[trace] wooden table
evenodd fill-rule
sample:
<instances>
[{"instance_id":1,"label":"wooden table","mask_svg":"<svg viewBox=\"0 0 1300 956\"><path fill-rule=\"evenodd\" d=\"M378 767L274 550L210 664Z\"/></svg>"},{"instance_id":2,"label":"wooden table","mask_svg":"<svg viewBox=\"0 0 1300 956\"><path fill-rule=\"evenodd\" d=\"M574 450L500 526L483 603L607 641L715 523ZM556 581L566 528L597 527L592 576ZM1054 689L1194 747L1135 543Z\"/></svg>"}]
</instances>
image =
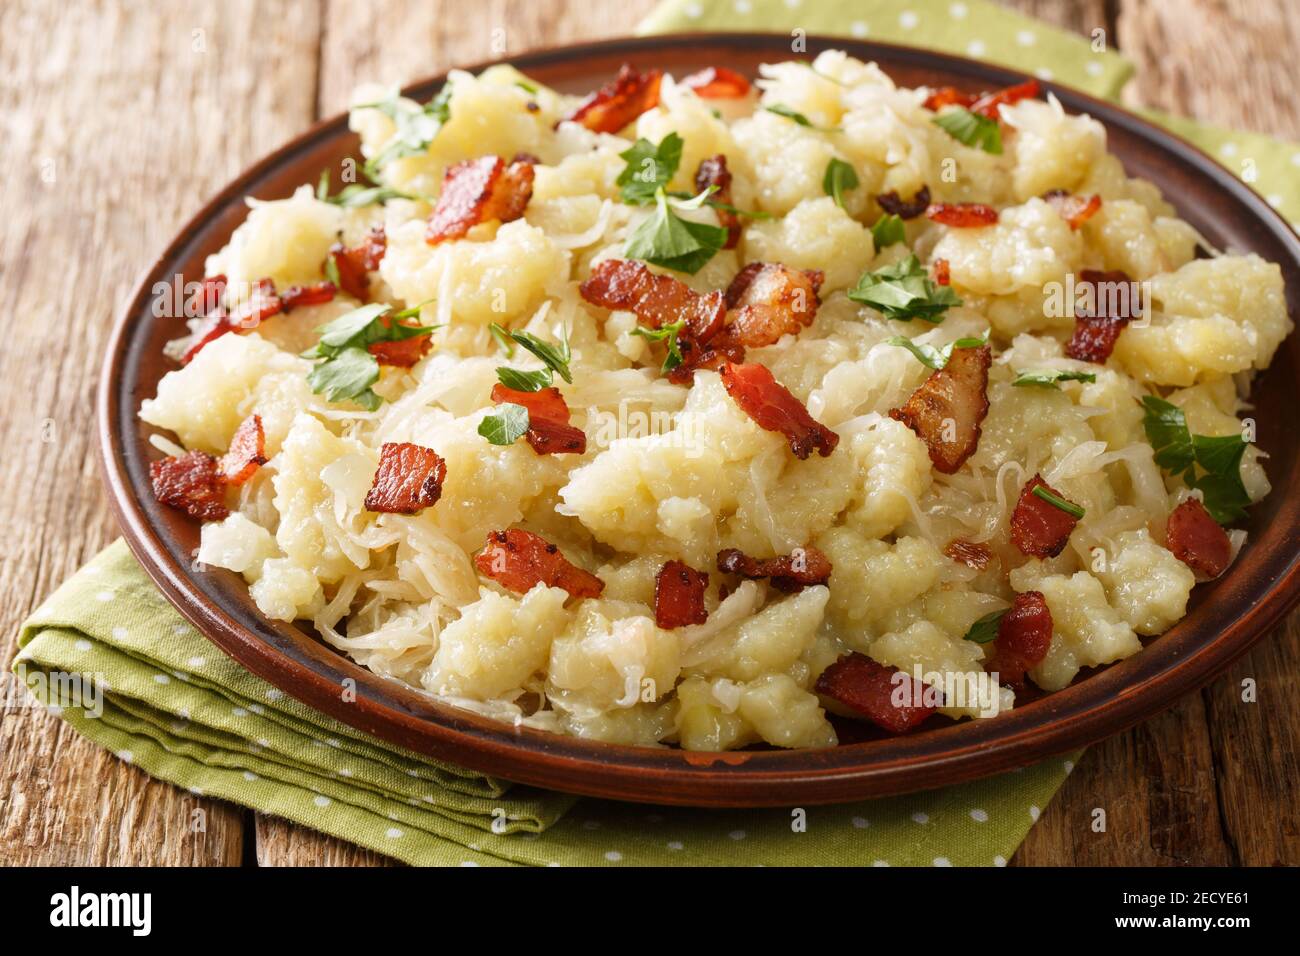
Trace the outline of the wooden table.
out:
<instances>
[{"instance_id":1,"label":"wooden table","mask_svg":"<svg viewBox=\"0 0 1300 956\"><path fill-rule=\"evenodd\" d=\"M472 5L441 0L346 3L328 0L47 3L40 0L8 0L0 6L0 135L8 171L0 232L0 552L0 659L7 669L17 626L36 604L116 535L94 461L92 394L110 321L137 274L199 205L239 171L315 121L343 109L350 89L362 80L405 82L454 66L531 48L628 33L654 0L482 0ZM1300 864L1300 812L1296 808L1300 616L1295 617L1217 682L1153 721L1091 749L1014 858L1020 864ZM0 864L377 864L385 859L299 827L165 785L92 746L42 710L9 704L0 714ZM1139 66L1130 99L1210 121L1300 138L1294 66L1300 59L1300 24L1290 0L1183 0L1177 4L1118 0L1019 0L1011 5L1086 34L1099 26ZM196 805L207 811L208 831L192 835L186 825ZM1257 681L1258 703L1241 702L1241 684ZM1106 832L1093 832L1093 808L1106 810Z\"/></svg>"}]
</instances>

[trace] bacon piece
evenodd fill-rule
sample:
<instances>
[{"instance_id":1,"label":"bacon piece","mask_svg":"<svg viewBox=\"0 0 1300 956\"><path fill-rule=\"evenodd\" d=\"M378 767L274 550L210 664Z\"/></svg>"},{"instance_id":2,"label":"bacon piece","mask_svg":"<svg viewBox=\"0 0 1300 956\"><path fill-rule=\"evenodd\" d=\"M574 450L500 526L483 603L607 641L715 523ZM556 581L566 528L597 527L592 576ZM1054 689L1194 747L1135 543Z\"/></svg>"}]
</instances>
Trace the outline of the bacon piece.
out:
<instances>
[{"instance_id":1,"label":"bacon piece","mask_svg":"<svg viewBox=\"0 0 1300 956\"><path fill-rule=\"evenodd\" d=\"M1222 574L1231 562L1231 543L1224 529L1213 519L1200 501L1195 498L1188 498L1172 511L1169 517L1167 527L1167 543L1170 551L1178 558L1205 578L1214 578Z\"/></svg>"},{"instance_id":2,"label":"bacon piece","mask_svg":"<svg viewBox=\"0 0 1300 956\"><path fill-rule=\"evenodd\" d=\"M570 424L570 410L558 388L552 386L533 392L514 390L498 382L493 388L491 395L492 401L497 404L512 403L525 407L529 413L529 428L524 437L537 454L581 454L586 452L586 437L584 432Z\"/></svg>"},{"instance_id":3,"label":"bacon piece","mask_svg":"<svg viewBox=\"0 0 1300 956\"><path fill-rule=\"evenodd\" d=\"M679 338L678 344L683 357L682 364L670 371L667 376L668 380L676 384L691 384L696 370L719 370L727 363L743 363L745 358L745 346L729 335L718 334L706 342Z\"/></svg>"},{"instance_id":4,"label":"bacon piece","mask_svg":"<svg viewBox=\"0 0 1300 956\"><path fill-rule=\"evenodd\" d=\"M694 179L694 186L697 194L711 186L716 187L710 198L714 201L728 205L732 204L731 189L732 175L728 169L725 155L719 154L713 157L701 160ZM728 230L728 237L723 248L730 249L736 247L741 234L741 224L739 215L732 210L714 207L720 225Z\"/></svg>"},{"instance_id":5,"label":"bacon piece","mask_svg":"<svg viewBox=\"0 0 1300 956\"><path fill-rule=\"evenodd\" d=\"M984 662L985 672L998 674L1001 683L1017 688L1023 687L1026 672L1045 658L1050 646L1053 629L1053 619L1042 592L1027 591L1017 595L1012 606L1001 619L992 653Z\"/></svg>"},{"instance_id":6,"label":"bacon piece","mask_svg":"<svg viewBox=\"0 0 1300 956\"><path fill-rule=\"evenodd\" d=\"M600 133L616 133L628 125L643 113L658 105L662 71L654 68L642 74L629 64L623 64L614 80L588 95L566 119L580 124L590 130Z\"/></svg>"},{"instance_id":7,"label":"bacon piece","mask_svg":"<svg viewBox=\"0 0 1300 956\"><path fill-rule=\"evenodd\" d=\"M1042 558L1055 557L1061 553L1077 523L1077 519L1034 493L1034 488L1041 487L1060 498L1065 497L1045 483L1040 474L1036 474L1024 485L1010 520L1012 543L1023 553L1029 556Z\"/></svg>"},{"instance_id":8,"label":"bacon piece","mask_svg":"<svg viewBox=\"0 0 1300 956\"><path fill-rule=\"evenodd\" d=\"M475 557L475 564L480 573L495 580L509 590L523 595L538 583L561 588L576 598L598 597L604 589L604 583L595 575L570 563L555 545L536 534L520 529L488 532L486 548Z\"/></svg>"},{"instance_id":9,"label":"bacon piece","mask_svg":"<svg viewBox=\"0 0 1300 956\"><path fill-rule=\"evenodd\" d=\"M750 91L751 85L748 79L741 74L724 67L709 67L684 77L680 85L690 88L701 98L714 99L732 99L745 97Z\"/></svg>"},{"instance_id":10,"label":"bacon piece","mask_svg":"<svg viewBox=\"0 0 1300 956\"><path fill-rule=\"evenodd\" d=\"M937 370L913 393L902 407L889 410L890 417L906 425L925 441L934 467L944 474L954 474L977 448L981 433L981 424L989 409L987 394L988 374L992 359L990 346L954 349L945 367Z\"/></svg>"},{"instance_id":11,"label":"bacon piece","mask_svg":"<svg viewBox=\"0 0 1300 956\"><path fill-rule=\"evenodd\" d=\"M432 348L432 334L427 334L406 339L371 343L367 348L380 364L395 367L410 368L423 358Z\"/></svg>"},{"instance_id":12,"label":"bacon piece","mask_svg":"<svg viewBox=\"0 0 1300 956\"><path fill-rule=\"evenodd\" d=\"M844 705L882 728L895 734L907 733L930 717L937 708L924 702L939 693L894 666L886 666L860 653L854 652L840 658L825 669L816 681L815 691Z\"/></svg>"},{"instance_id":13,"label":"bacon piece","mask_svg":"<svg viewBox=\"0 0 1300 956\"><path fill-rule=\"evenodd\" d=\"M225 487L215 458L207 453L195 450L151 462L149 470L153 492L159 502L184 511L192 517L204 520L221 520L229 516L229 511L224 503Z\"/></svg>"},{"instance_id":14,"label":"bacon piece","mask_svg":"<svg viewBox=\"0 0 1300 956\"><path fill-rule=\"evenodd\" d=\"M902 200L896 190L876 195L876 203L887 213L896 215L905 220L916 218L926 212L930 205L930 192L927 186L923 186L910 200Z\"/></svg>"},{"instance_id":15,"label":"bacon piece","mask_svg":"<svg viewBox=\"0 0 1300 956\"><path fill-rule=\"evenodd\" d=\"M999 213L994 207L978 203L935 203L929 205L925 211L926 216L934 222L957 228L975 228L984 227L998 223Z\"/></svg>"},{"instance_id":16,"label":"bacon piece","mask_svg":"<svg viewBox=\"0 0 1300 956\"><path fill-rule=\"evenodd\" d=\"M808 586L826 584L832 572L832 565L828 557L816 547L808 546L796 549L789 555L765 559L756 559L734 548L719 551L717 557L717 567L722 573L735 574L748 579L768 578L773 587L786 593L799 591Z\"/></svg>"},{"instance_id":17,"label":"bacon piece","mask_svg":"<svg viewBox=\"0 0 1300 956\"><path fill-rule=\"evenodd\" d=\"M708 616L704 601L709 575L705 572L696 571L681 561L671 560L664 564L656 575L654 603L656 626L666 629L705 623Z\"/></svg>"},{"instance_id":18,"label":"bacon piece","mask_svg":"<svg viewBox=\"0 0 1300 956\"><path fill-rule=\"evenodd\" d=\"M944 86L936 89L929 94L923 105L928 110L937 111L948 105L957 105L967 109L974 104L977 98L976 96L962 92L951 86Z\"/></svg>"},{"instance_id":19,"label":"bacon piece","mask_svg":"<svg viewBox=\"0 0 1300 956\"><path fill-rule=\"evenodd\" d=\"M943 553L951 559L979 571L986 570L992 558L992 553L989 547L983 544L969 541L960 537L949 542Z\"/></svg>"},{"instance_id":20,"label":"bacon piece","mask_svg":"<svg viewBox=\"0 0 1300 956\"><path fill-rule=\"evenodd\" d=\"M454 164L446 170L437 203L430 217L426 231L426 241L431 245L463 237L474 225L494 219L507 222L520 218L532 195L534 168L530 162L515 162L508 166L499 156L485 156L472 160L465 160Z\"/></svg>"},{"instance_id":21,"label":"bacon piece","mask_svg":"<svg viewBox=\"0 0 1300 956\"><path fill-rule=\"evenodd\" d=\"M1129 276L1121 270L1104 271L1084 270L1079 274L1079 285L1091 287L1091 307L1081 306L1077 308L1075 328L1065 350L1068 357L1078 360L1104 364L1110 356L1121 332L1132 319L1141 316L1142 307L1139 294ZM1106 289L1122 285L1123 289L1112 295L1106 294Z\"/></svg>"},{"instance_id":22,"label":"bacon piece","mask_svg":"<svg viewBox=\"0 0 1300 956\"><path fill-rule=\"evenodd\" d=\"M727 392L740 408L763 429L784 434L792 452L799 459L805 459L815 450L823 457L829 456L840 440L837 434L811 417L802 403L776 380L769 369L758 363L740 364L725 362L721 368L722 382Z\"/></svg>"},{"instance_id":23,"label":"bacon piece","mask_svg":"<svg viewBox=\"0 0 1300 956\"><path fill-rule=\"evenodd\" d=\"M705 341L717 333L724 324L726 307L723 293L716 291L705 294L698 293L679 280L652 272L642 262L622 259L606 259L595 266L588 278L581 283L579 290L585 300L599 307L631 311L646 325L655 329L682 320L686 322L685 330L693 340Z\"/></svg>"},{"instance_id":24,"label":"bacon piece","mask_svg":"<svg viewBox=\"0 0 1300 956\"><path fill-rule=\"evenodd\" d=\"M736 275L726 291L726 304L732 310L730 323L723 334L747 347L757 348L776 343L785 334L795 334L812 323L820 303L818 295L824 276L820 270L795 270L776 263L753 262L747 265Z\"/></svg>"},{"instance_id":25,"label":"bacon piece","mask_svg":"<svg viewBox=\"0 0 1300 956\"><path fill-rule=\"evenodd\" d=\"M933 278L936 283L940 285L950 285L951 281L950 272L950 265L948 260L943 258L933 259L932 266Z\"/></svg>"},{"instance_id":26,"label":"bacon piece","mask_svg":"<svg viewBox=\"0 0 1300 956\"><path fill-rule=\"evenodd\" d=\"M219 471L222 478L227 484L238 485L248 481L259 467L268 461L265 452L265 436L262 421L259 415L253 414L244 420L234 432L227 452L219 461Z\"/></svg>"},{"instance_id":27,"label":"bacon piece","mask_svg":"<svg viewBox=\"0 0 1300 956\"><path fill-rule=\"evenodd\" d=\"M1044 193L1041 198L1050 204L1068 224L1072 230L1077 230L1102 207L1102 198L1097 193L1087 197L1075 195L1064 189L1055 189Z\"/></svg>"},{"instance_id":28,"label":"bacon piece","mask_svg":"<svg viewBox=\"0 0 1300 956\"><path fill-rule=\"evenodd\" d=\"M378 468L364 502L365 509L374 512L413 515L439 501L446 476L446 462L435 450L415 444L386 442L381 447Z\"/></svg>"},{"instance_id":29,"label":"bacon piece","mask_svg":"<svg viewBox=\"0 0 1300 956\"><path fill-rule=\"evenodd\" d=\"M255 282L250 296L230 311L229 321L234 328L245 331L255 329L261 322L283 312L283 300L277 295L273 279L263 278Z\"/></svg>"},{"instance_id":30,"label":"bacon piece","mask_svg":"<svg viewBox=\"0 0 1300 956\"><path fill-rule=\"evenodd\" d=\"M338 243L331 247L329 255L333 258L342 291L353 297L363 301L367 298L367 291L369 284L369 273L377 270L385 255L387 243L385 227L378 226L371 229L359 245L350 248Z\"/></svg>"},{"instance_id":31,"label":"bacon piece","mask_svg":"<svg viewBox=\"0 0 1300 956\"><path fill-rule=\"evenodd\" d=\"M338 290L332 281L321 281L308 286L293 285L280 296L284 312L288 312L299 306L310 306L324 304L332 301Z\"/></svg>"},{"instance_id":32,"label":"bacon piece","mask_svg":"<svg viewBox=\"0 0 1300 956\"><path fill-rule=\"evenodd\" d=\"M218 307L206 317L195 332L190 344L180 359L181 365L188 365L201 350L216 339L234 330L234 326L230 321L229 316L222 307Z\"/></svg>"},{"instance_id":33,"label":"bacon piece","mask_svg":"<svg viewBox=\"0 0 1300 956\"><path fill-rule=\"evenodd\" d=\"M998 91L986 92L969 107L971 111L995 120L1000 118L1000 108L1004 105L1011 105L1021 100L1037 96L1041 90L1038 80L1032 78L1024 82Z\"/></svg>"},{"instance_id":34,"label":"bacon piece","mask_svg":"<svg viewBox=\"0 0 1300 956\"><path fill-rule=\"evenodd\" d=\"M201 282L196 296L190 300L187 315L207 315L219 309L227 286L227 278L223 273L213 276L205 277Z\"/></svg>"}]
</instances>

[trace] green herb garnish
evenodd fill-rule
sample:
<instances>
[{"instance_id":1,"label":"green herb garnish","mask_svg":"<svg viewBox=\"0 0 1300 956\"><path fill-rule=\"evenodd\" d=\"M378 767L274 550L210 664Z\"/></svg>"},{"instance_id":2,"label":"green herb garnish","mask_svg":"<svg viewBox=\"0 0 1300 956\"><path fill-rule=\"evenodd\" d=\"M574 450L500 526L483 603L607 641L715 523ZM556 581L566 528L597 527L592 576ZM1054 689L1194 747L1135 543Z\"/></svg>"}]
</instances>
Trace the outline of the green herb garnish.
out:
<instances>
[{"instance_id":1,"label":"green herb garnish","mask_svg":"<svg viewBox=\"0 0 1300 956\"><path fill-rule=\"evenodd\" d=\"M1017 378L1012 382L1013 386L1022 387L1033 386L1059 389L1059 382L1066 381L1075 381L1091 383L1096 381L1096 373L1073 370L1043 368L1022 370L1017 373Z\"/></svg>"},{"instance_id":2,"label":"green herb garnish","mask_svg":"<svg viewBox=\"0 0 1300 956\"><path fill-rule=\"evenodd\" d=\"M615 182L620 188L623 202L635 205L644 205L654 201L657 189L666 187L680 166L683 144L681 137L675 132L669 134L657 145L643 138L637 139L633 146L618 155L628 163Z\"/></svg>"},{"instance_id":3,"label":"green herb garnish","mask_svg":"<svg viewBox=\"0 0 1300 956\"><path fill-rule=\"evenodd\" d=\"M831 196L837 205L844 209L845 205L843 197L843 192L855 189L859 186L859 179L852 165L837 158L832 158L827 165L822 182L822 187L825 194Z\"/></svg>"},{"instance_id":4,"label":"green herb garnish","mask_svg":"<svg viewBox=\"0 0 1300 956\"><path fill-rule=\"evenodd\" d=\"M727 242L728 230L719 226L686 220L677 215L662 187L657 187L654 194L656 205L656 211L638 226L629 238L624 251L626 256L690 274L698 272ZM689 201L674 201L678 208L697 208L708 196L707 191Z\"/></svg>"},{"instance_id":5,"label":"green herb garnish","mask_svg":"<svg viewBox=\"0 0 1300 956\"><path fill-rule=\"evenodd\" d=\"M882 312L887 319L909 321L915 317L936 324L942 321L942 313L951 307L961 305L961 301L951 288L934 283L914 253L905 260L872 272L864 273L855 287L846 293L851 300L872 306Z\"/></svg>"},{"instance_id":6,"label":"green herb garnish","mask_svg":"<svg viewBox=\"0 0 1300 956\"><path fill-rule=\"evenodd\" d=\"M357 208L377 204L383 204L393 198L408 199L417 198L392 187L357 183L346 184L337 194L330 195L330 173L327 169L322 171L317 187L316 194L318 200L346 208Z\"/></svg>"},{"instance_id":7,"label":"green herb garnish","mask_svg":"<svg viewBox=\"0 0 1300 956\"><path fill-rule=\"evenodd\" d=\"M662 371L666 373L680 366L683 360L678 341L678 336L686 324L685 319L672 323L666 324L657 329L650 328L639 325L630 331L634 334L651 341L661 341L665 343L667 348L667 354L662 366Z\"/></svg>"},{"instance_id":8,"label":"green herb garnish","mask_svg":"<svg viewBox=\"0 0 1300 956\"><path fill-rule=\"evenodd\" d=\"M780 104L763 107L767 111L791 120L800 126L825 132L839 132L839 127L818 127L806 116L790 107Z\"/></svg>"},{"instance_id":9,"label":"green herb garnish","mask_svg":"<svg viewBox=\"0 0 1300 956\"><path fill-rule=\"evenodd\" d=\"M497 407L494 413L483 418L477 429L478 433L492 444L504 446L513 444L520 437L526 433L529 427L529 413L525 407L514 403L503 403Z\"/></svg>"},{"instance_id":10,"label":"green herb garnish","mask_svg":"<svg viewBox=\"0 0 1300 956\"><path fill-rule=\"evenodd\" d=\"M372 303L346 313L316 330L321 336L316 345L301 354L304 358L320 360L308 374L308 382L313 392L323 394L331 402L350 400L370 411L377 409L383 400L370 388L379 378L379 363L367 349L374 343L399 341L432 333L436 327L403 325L402 320L418 314L421 306L395 312L390 304Z\"/></svg>"},{"instance_id":11,"label":"green herb garnish","mask_svg":"<svg viewBox=\"0 0 1300 956\"><path fill-rule=\"evenodd\" d=\"M876 249L880 250L890 245L905 241L905 231L904 222L901 217L895 214L883 214L871 228L872 237Z\"/></svg>"},{"instance_id":12,"label":"green herb garnish","mask_svg":"<svg viewBox=\"0 0 1300 956\"><path fill-rule=\"evenodd\" d=\"M1180 477L1188 487L1202 491L1205 508L1218 523L1227 524L1245 517L1245 508L1252 502L1241 479L1241 462L1248 444L1242 435L1208 436L1191 434L1182 409L1156 396L1146 395L1142 400L1145 409L1144 426L1147 438L1154 450L1156 463L1167 471Z\"/></svg>"},{"instance_id":13,"label":"green herb garnish","mask_svg":"<svg viewBox=\"0 0 1300 956\"><path fill-rule=\"evenodd\" d=\"M981 149L991 154L999 154L1003 153L1000 128L997 121L980 115L961 107L954 107L932 118L932 122L946 131L954 138L968 146Z\"/></svg>"},{"instance_id":14,"label":"green herb garnish","mask_svg":"<svg viewBox=\"0 0 1300 956\"><path fill-rule=\"evenodd\" d=\"M382 168L393 160L423 153L433 141L442 127L450 118L451 84L445 84L434 98L422 106L413 103L395 94L384 100L355 107L377 109L392 119L396 126L396 132L388 144L365 164L364 171L373 180Z\"/></svg>"},{"instance_id":15,"label":"green herb garnish","mask_svg":"<svg viewBox=\"0 0 1300 956\"><path fill-rule=\"evenodd\" d=\"M1042 485L1036 485L1032 491L1033 495L1047 502L1058 509L1070 515L1077 520L1081 520L1085 514L1085 509L1055 494Z\"/></svg>"},{"instance_id":16,"label":"green herb garnish","mask_svg":"<svg viewBox=\"0 0 1300 956\"><path fill-rule=\"evenodd\" d=\"M938 370L945 367L955 349L962 348L980 348L988 342L986 338L963 337L938 348L927 344L917 342L904 336L896 336L886 340L885 344L906 348L920 361L931 369Z\"/></svg>"},{"instance_id":17,"label":"green herb garnish","mask_svg":"<svg viewBox=\"0 0 1300 956\"><path fill-rule=\"evenodd\" d=\"M983 616L974 622L964 636L964 639L980 644L986 644L997 638L1000 622L1007 612L1007 609L995 611Z\"/></svg>"},{"instance_id":18,"label":"green herb garnish","mask_svg":"<svg viewBox=\"0 0 1300 956\"><path fill-rule=\"evenodd\" d=\"M512 357L514 344L521 346L544 363L544 369L526 371L505 367L497 367L498 380L505 386L520 391L536 392L553 384L555 374L559 374L564 381L569 383L573 381L570 369L571 353L566 331L564 341L558 346L548 343L525 331L510 331L493 322L489 327L492 334L507 353L507 357Z\"/></svg>"}]
</instances>

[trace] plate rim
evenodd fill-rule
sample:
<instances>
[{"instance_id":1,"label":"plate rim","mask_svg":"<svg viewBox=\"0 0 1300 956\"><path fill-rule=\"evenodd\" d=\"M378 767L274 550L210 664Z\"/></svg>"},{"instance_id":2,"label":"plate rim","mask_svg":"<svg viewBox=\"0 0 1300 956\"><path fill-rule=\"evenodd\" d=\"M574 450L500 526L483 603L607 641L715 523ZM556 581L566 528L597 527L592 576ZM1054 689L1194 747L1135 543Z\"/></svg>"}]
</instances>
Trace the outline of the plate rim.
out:
<instances>
[{"instance_id":1,"label":"plate rim","mask_svg":"<svg viewBox=\"0 0 1300 956\"><path fill-rule=\"evenodd\" d=\"M1300 599L1300 543L1261 601L1190 654L1159 668L1138 666L1116 696L1078 707L1079 690L1115 683L1116 667L989 721L971 720L909 736L849 744L826 750L731 751L720 755L609 744L534 730L521 730L444 704L430 704L444 720L433 721L359 693L356 703L342 703L338 686L325 675L288 657L237 622L206 594L171 555L137 497L119 450L129 438L118 426L123 406L119 388L133 321L153 295L151 279L175 260L193 235L250 191L250 185L319 140L342 131L346 135L346 112L321 119L238 174L194 214L141 273L115 319L96 393L99 466L128 546L166 598L208 639L250 671L286 693L362 731L436 759L446 759L473 770L540 787L596 797L691 806L750 806L833 803L931 788L981 778L1077 749L1133 726L1210 681L1277 625ZM1261 197L1185 138L1086 92L1042 81L1108 126L1117 125L1216 181L1218 186L1274 230L1300 264L1300 241L1288 222ZM753 53L790 42L783 34L725 32L626 37L549 47L456 67L402 87L403 92L421 93L444 82L451 69L477 72L499 62L525 69L601 56L634 56L667 46L711 45L749 48ZM852 55L926 67L996 84L1024 80L1029 74L920 47L808 34L808 51L847 49ZM867 748L895 752L887 758L861 756ZM1043 718L1024 727L1026 712ZM1140 662L1151 646L1126 662Z\"/></svg>"}]
</instances>

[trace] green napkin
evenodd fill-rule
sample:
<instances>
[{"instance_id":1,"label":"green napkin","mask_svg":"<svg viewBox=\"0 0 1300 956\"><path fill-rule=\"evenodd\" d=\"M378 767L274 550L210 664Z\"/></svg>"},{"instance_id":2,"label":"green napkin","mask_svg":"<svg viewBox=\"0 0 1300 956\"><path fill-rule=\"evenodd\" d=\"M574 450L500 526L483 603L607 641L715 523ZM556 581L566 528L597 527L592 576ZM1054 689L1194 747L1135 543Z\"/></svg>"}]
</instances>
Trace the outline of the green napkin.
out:
<instances>
[{"instance_id":1,"label":"green napkin","mask_svg":"<svg viewBox=\"0 0 1300 956\"><path fill-rule=\"evenodd\" d=\"M690 811L577 799L470 773L376 740L299 703L244 670L207 641L161 596L122 541L115 542L63 585L24 624L13 670L39 701L91 740L161 780L303 824L416 865L575 865L920 864L991 865L1005 863L1073 765L1069 760L1053 760L1018 773L925 795L843 806L741 811Z\"/></svg>"}]
</instances>

